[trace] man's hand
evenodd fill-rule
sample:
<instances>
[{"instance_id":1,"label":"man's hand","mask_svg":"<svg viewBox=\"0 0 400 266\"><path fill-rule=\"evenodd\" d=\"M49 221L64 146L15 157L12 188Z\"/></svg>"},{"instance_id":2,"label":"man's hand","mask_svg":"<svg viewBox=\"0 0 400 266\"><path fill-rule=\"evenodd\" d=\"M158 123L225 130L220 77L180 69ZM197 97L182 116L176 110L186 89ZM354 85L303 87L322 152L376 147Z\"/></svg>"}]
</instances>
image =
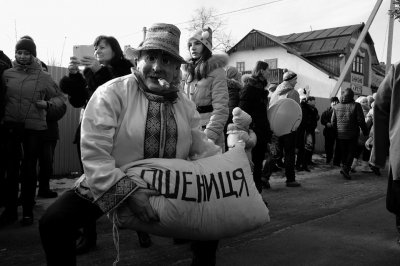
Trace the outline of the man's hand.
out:
<instances>
[{"instance_id":1,"label":"man's hand","mask_svg":"<svg viewBox=\"0 0 400 266\"><path fill-rule=\"evenodd\" d=\"M158 191L148 189L140 188L134 192L128 197L127 202L130 209L135 216L139 219L144 222L155 222L159 221L159 218L157 214L153 209L150 204L149 199L152 196L156 196L160 195Z\"/></svg>"}]
</instances>

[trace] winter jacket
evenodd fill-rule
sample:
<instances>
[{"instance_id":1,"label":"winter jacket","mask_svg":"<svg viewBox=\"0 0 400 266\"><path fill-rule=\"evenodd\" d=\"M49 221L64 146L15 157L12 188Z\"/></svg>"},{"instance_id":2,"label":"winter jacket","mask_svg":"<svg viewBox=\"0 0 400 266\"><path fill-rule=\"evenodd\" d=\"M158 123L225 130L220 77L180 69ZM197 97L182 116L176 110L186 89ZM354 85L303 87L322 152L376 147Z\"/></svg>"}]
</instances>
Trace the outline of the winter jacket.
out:
<instances>
[{"instance_id":1,"label":"winter jacket","mask_svg":"<svg viewBox=\"0 0 400 266\"><path fill-rule=\"evenodd\" d=\"M317 127L317 124L319 120L319 117L318 110L314 107L310 105L306 102L302 102L301 104L302 114L302 121L301 123L304 128L305 132L310 133L314 132Z\"/></svg>"},{"instance_id":2,"label":"winter jacket","mask_svg":"<svg viewBox=\"0 0 400 266\"><path fill-rule=\"evenodd\" d=\"M48 104L48 108L51 108L52 103L51 98L59 96L60 92L56 84L48 73L44 72L39 64L35 60L29 65L21 65L16 62L12 62L14 66L3 73L2 79L6 87L6 92L4 122L19 123L24 124L24 128L35 130L47 130L47 124L46 119L47 113L46 109L40 109L36 107L36 102L40 100L45 100Z\"/></svg>"},{"instance_id":3,"label":"winter jacket","mask_svg":"<svg viewBox=\"0 0 400 266\"><path fill-rule=\"evenodd\" d=\"M269 107L270 107L275 104L280 99L285 98L289 98L295 100L300 106L300 98L299 94L294 88L288 81L284 81L280 84L279 84L275 91L271 95L269 103Z\"/></svg>"},{"instance_id":4,"label":"winter jacket","mask_svg":"<svg viewBox=\"0 0 400 266\"><path fill-rule=\"evenodd\" d=\"M400 96L400 62L395 63L397 64L392 65L389 72L379 87L376 96L373 109L374 123L373 129L374 131L374 136L373 153L375 156L371 162L382 168L385 166L387 157L389 154L389 166L393 176L393 180L400 180L400 107L398 103Z\"/></svg>"},{"instance_id":5,"label":"winter jacket","mask_svg":"<svg viewBox=\"0 0 400 266\"><path fill-rule=\"evenodd\" d=\"M213 155L221 151L219 147L209 141L200 127L200 117L193 102L188 99L182 92L177 92L177 98L172 101L168 100L162 96L148 93L136 73L108 81L96 90L87 104L82 121L82 160L85 174L77 182L76 191L81 195L89 198L93 196L97 205L105 212L111 211L127 197L137 189L137 185L130 180L121 169L123 165L147 158L165 158L196 159Z\"/></svg>"},{"instance_id":6,"label":"winter jacket","mask_svg":"<svg viewBox=\"0 0 400 266\"><path fill-rule=\"evenodd\" d=\"M365 122L365 120L362 108L360 104L354 101L353 96L343 94L342 97L341 102L333 107L333 114L331 119L332 127L336 130L338 139L356 139L359 137L360 127L365 137L368 136L368 131Z\"/></svg>"},{"instance_id":7,"label":"winter jacket","mask_svg":"<svg viewBox=\"0 0 400 266\"><path fill-rule=\"evenodd\" d=\"M189 75L187 71L187 65L183 65L182 69L183 71L184 91L187 95L195 104L198 110L203 107L210 107L209 111L205 112L200 112L201 120L201 124L205 128L205 132L208 138L218 145L222 147L224 146L224 128L228 118L229 110L228 105L229 97L226 78L226 74L223 68L227 63L228 57L224 54L217 54L208 59L208 68L206 72L206 78L202 78L201 80L194 79L188 83Z\"/></svg>"},{"instance_id":8,"label":"winter jacket","mask_svg":"<svg viewBox=\"0 0 400 266\"><path fill-rule=\"evenodd\" d=\"M97 87L114 78L130 74L133 66L130 61L125 59L118 61L114 66L102 66L98 71L94 73L90 68L84 68L83 74L79 73L73 74L69 74L68 76L64 76L60 81L60 86L61 90L69 96L69 101L72 106L77 108L84 107Z\"/></svg>"},{"instance_id":9,"label":"winter jacket","mask_svg":"<svg viewBox=\"0 0 400 266\"><path fill-rule=\"evenodd\" d=\"M244 111L248 113L252 118L252 122L251 127L257 135L258 142L264 141L265 142L270 142L272 134L267 116L267 110L266 106L265 101L268 97L269 91L265 90L266 82L256 77L251 77L246 78L244 86L240 94L240 98L239 107Z\"/></svg>"}]
</instances>

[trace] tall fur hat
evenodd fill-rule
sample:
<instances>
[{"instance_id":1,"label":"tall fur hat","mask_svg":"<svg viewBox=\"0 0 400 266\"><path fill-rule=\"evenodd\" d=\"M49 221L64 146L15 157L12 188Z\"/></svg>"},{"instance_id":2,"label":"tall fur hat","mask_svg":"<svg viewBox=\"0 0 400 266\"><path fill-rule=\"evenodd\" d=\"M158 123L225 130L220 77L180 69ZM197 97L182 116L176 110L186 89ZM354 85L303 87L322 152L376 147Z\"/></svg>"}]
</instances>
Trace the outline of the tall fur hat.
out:
<instances>
[{"instance_id":1,"label":"tall fur hat","mask_svg":"<svg viewBox=\"0 0 400 266\"><path fill-rule=\"evenodd\" d=\"M203 44L211 51L212 51L212 31L210 27L206 27L208 28L204 28L201 30L196 31L188 40L189 42L191 39L195 39L199 41Z\"/></svg>"},{"instance_id":2,"label":"tall fur hat","mask_svg":"<svg viewBox=\"0 0 400 266\"><path fill-rule=\"evenodd\" d=\"M17 42L15 47L15 51L22 50L26 50L30 52L35 58L36 56L36 46L32 39L22 38L24 39L21 39Z\"/></svg>"}]
</instances>

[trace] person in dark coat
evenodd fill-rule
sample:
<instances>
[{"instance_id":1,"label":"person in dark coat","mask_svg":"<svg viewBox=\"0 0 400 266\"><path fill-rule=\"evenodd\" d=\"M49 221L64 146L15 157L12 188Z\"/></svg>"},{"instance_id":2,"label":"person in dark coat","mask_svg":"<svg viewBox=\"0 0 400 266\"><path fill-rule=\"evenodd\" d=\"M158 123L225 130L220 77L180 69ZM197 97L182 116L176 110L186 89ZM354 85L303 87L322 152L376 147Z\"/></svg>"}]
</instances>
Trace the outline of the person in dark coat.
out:
<instances>
[{"instance_id":1,"label":"person in dark coat","mask_svg":"<svg viewBox=\"0 0 400 266\"><path fill-rule=\"evenodd\" d=\"M317 125L320 118L317 108L315 106L315 97L309 95L306 99L307 117L309 118L306 120L305 127L305 137L306 135L305 141L306 139L305 146L305 153L304 162L306 166L311 165L315 165L315 164L312 160L312 156L314 152L315 144L316 140L315 136L317 128Z\"/></svg>"},{"instance_id":2,"label":"person in dark coat","mask_svg":"<svg viewBox=\"0 0 400 266\"><path fill-rule=\"evenodd\" d=\"M254 165L253 176L255 184L260 194L262 190L262 183L261 179L262 175L263 163L267 149L267 145L271 140L272 134L267 116L267 109L264 100L268 98L268 90L266 89L268 72L268 63L261 61L257 61L255 68L254 68L250 77L246 79L243 89L240 94L239 107L252 117L252 121L251 128L255 133L257 137L257 142L255 146L252 150L252 160Z\"/></svg>"},{"instance_id":3,"label":"person in dark coat","mask_svg":"<svg viewBox=\"0 0 400 266\"><path fill-rule=\"evenodd\" d=\"M323 133L325 140L326 163L326 164L330 164L333 158L333 162L335 165L335 163L340 165L340 161L339 163L336 158L336 149L338 149L338 147L334 148L335 146L336 136L336 132L332 126L331 121L332 116L333 112L333 108L338 102L339 104L339 99L336 97L332 97L330 101L330 107L322 113L321 118L321 124L324 126ZM335 158L334 155L334 151L335 150Z\"/></svg>"},{"instance_id":4,"label":"person in dark coat","mask_svg":"<svg viewBox=\"0 0 400 266\"><path fill-rule=\"evenodd\" d=\"M50 189L50 180L53 176L53 171L54 155L56 146L59 139L59 129L58 122L65 114L67 109L66 102L66 97L61 94L60 95L51 99L52 104L47 113L46 119L48 127L44 133L42 139L42 146L40 150L39 159L39 173L38 177L39 183L39 187L37 195L43 198L54 198L58 196L57 192Z\"/></svg>"},{"instance_id":5,"label":"person in dark coat","mask_svg":"<svg viewBox=\"0 0 400 266\"><path fill-rule=\"evenodd\" d=\"M90 56L85 56L81 58L72 57L68 67L69 72L68 76L63 77L60 82L60 86L64 93L68 94L68 98L71 105L76 108L84 108L95 90L101 85L112 79L130 74L133 64L124 57L122 50L117 40L111 36L100 35L95 40L93 44L95 50L94 57ZM82 254L87 252L95 246L97 238L95 219L91 224L86 226L83 230L83 238L78 242L77 249L77 253ZM148 247L152 244L149 234L142 232L138 232L139 243L143 247ZM81 125L80 123L75 133L74 143L76 143L82 171L83 169L81 158L80 139ZM79 64L85 67L82 74L79 71Z\"/></svg>"},{"instance_id":6,"label":"person in dark coat","mask_svg":"<svg viewBox=\"0 0 400 266\"><path fill-rule=\"evenodd\" d=\"M333 114L331 119L331 123L335 131L336 129L338 142L341 150L342 166L340 173L347 179L351 179L350 171L355 152L356 152L360 128L365 136L368 136L368 132L362 108L360 104L354 101L354 92L349 88L344 90L339 103L333 107Z\"/></svg>"},{"instance_id":7,"label":"person in dark coat","mask_svg":"<svg viewBox=\"0 0 400 266\"><path fill-rule=\"evenodd\" d=\"M47 125L47 129L43 132L42 143L40 150L39 157L39 170L38 177L39 185L38 196L44 198L54 198L58 196L57 192L50 189L50 180L53 175L53 170L54 156L55 150L59 136L59 132L58 121L65 115L66 111L66 101L65 97L62 93L58 93L60 94L49 101L52 103L49 107L47 111L46 119ZM34 54L38 63L41 65L43 71L48 72L48 68L46 64L42 61L38 59L36 54ZM26 35L21 37L21 39L26 39L34 41L31 36ZM20 195L21 200L23 195Z\"/></svg>"}]
</instances>

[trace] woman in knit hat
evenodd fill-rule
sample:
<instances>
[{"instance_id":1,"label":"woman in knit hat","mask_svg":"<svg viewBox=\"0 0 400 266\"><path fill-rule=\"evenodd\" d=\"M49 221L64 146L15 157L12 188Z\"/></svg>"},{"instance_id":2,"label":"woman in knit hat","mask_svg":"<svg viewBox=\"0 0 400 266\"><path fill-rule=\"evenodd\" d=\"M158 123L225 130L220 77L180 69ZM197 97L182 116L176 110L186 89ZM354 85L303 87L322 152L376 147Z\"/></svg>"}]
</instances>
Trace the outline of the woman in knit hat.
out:
<instances>
[{"instance_id":1,"label":"woman in knit hat","mask_svg":"<svg viewBox=\"0 0 400 266\"><path fill-rule=\"evenodd\" d=\"M290 133L279 137L279 142L283 144L284 163L286 180L286 186L291 187L298 187L301 185L295 179L295 161L296 153L295 155L296 141L296 132L292 132ZM295 90L295 86L297 83L297 74L291 71L285 70L283 77L283 81L277 88L272 95L270 99L270 107L278 102L279 99L290 98L297 102L300 106L300 99L298 91Z\"/></svg>"},{"instance_id":2,"label":"woman in knit hat","mask_svg":"<svg viewBox=\"0 0 400 266\"><path fill-rule=\"evenodd\" d=\"M297 74L293 72L286 69L284 71L283 78L283 82L279 85L271 96L270 98L270 102L269 106L271 106L275 104L279 99L284 98L290 98L294 100L299 104L300 104L300 97L298 91L297 92L294 88L297 83Z\"/></svg>"},{"instance_id":3,"label":"woman in knit hat","mask_svg":"<svg viewBox=\"0 0 400 266\"><path fill-rule=\"evenodd\" d=\"M48 110L52 107L53 103L51 99L60 95L60 91L50 75L42 71L41 65L35 60L36 50L36 45L31 39L20 39L15 46L15 60L13 63L13 67L5 71L2 76L2 81L5 85L6 96L5 101L3 123L6 133L6 148L4 152L8 155L6 163L7 168L6 187L6 197L5 209L0 218L0 227L14 222L17 218L18 180L21 171L21 198L23 210L22 225L30 225L34 223L33 211L33 207L35 203L37 176L36 170L42 138L47 126L46 116ZM19 151L22 144L23 150L22 166L20 166L21 153Z\"/></svg>"},{"instance_id":4,"label":"woman in knit hat","mask_svg":"<svg viewBox=\"0 0 400 266\"><path fill-rule=\"evenodd\" d=\"M188 39L188 49L190 54L190 58L187 64L183 66L184 91L188 96L196 105L201 117L201 124L208 138L218 145L224 150L225 140L224 130L228 117L229 111L228 104L229 98L225 71L223 68L227 63L229 57L225 54L212 54L212 32L210 27L197 31Z\"/></svg>"}]
</instances>

